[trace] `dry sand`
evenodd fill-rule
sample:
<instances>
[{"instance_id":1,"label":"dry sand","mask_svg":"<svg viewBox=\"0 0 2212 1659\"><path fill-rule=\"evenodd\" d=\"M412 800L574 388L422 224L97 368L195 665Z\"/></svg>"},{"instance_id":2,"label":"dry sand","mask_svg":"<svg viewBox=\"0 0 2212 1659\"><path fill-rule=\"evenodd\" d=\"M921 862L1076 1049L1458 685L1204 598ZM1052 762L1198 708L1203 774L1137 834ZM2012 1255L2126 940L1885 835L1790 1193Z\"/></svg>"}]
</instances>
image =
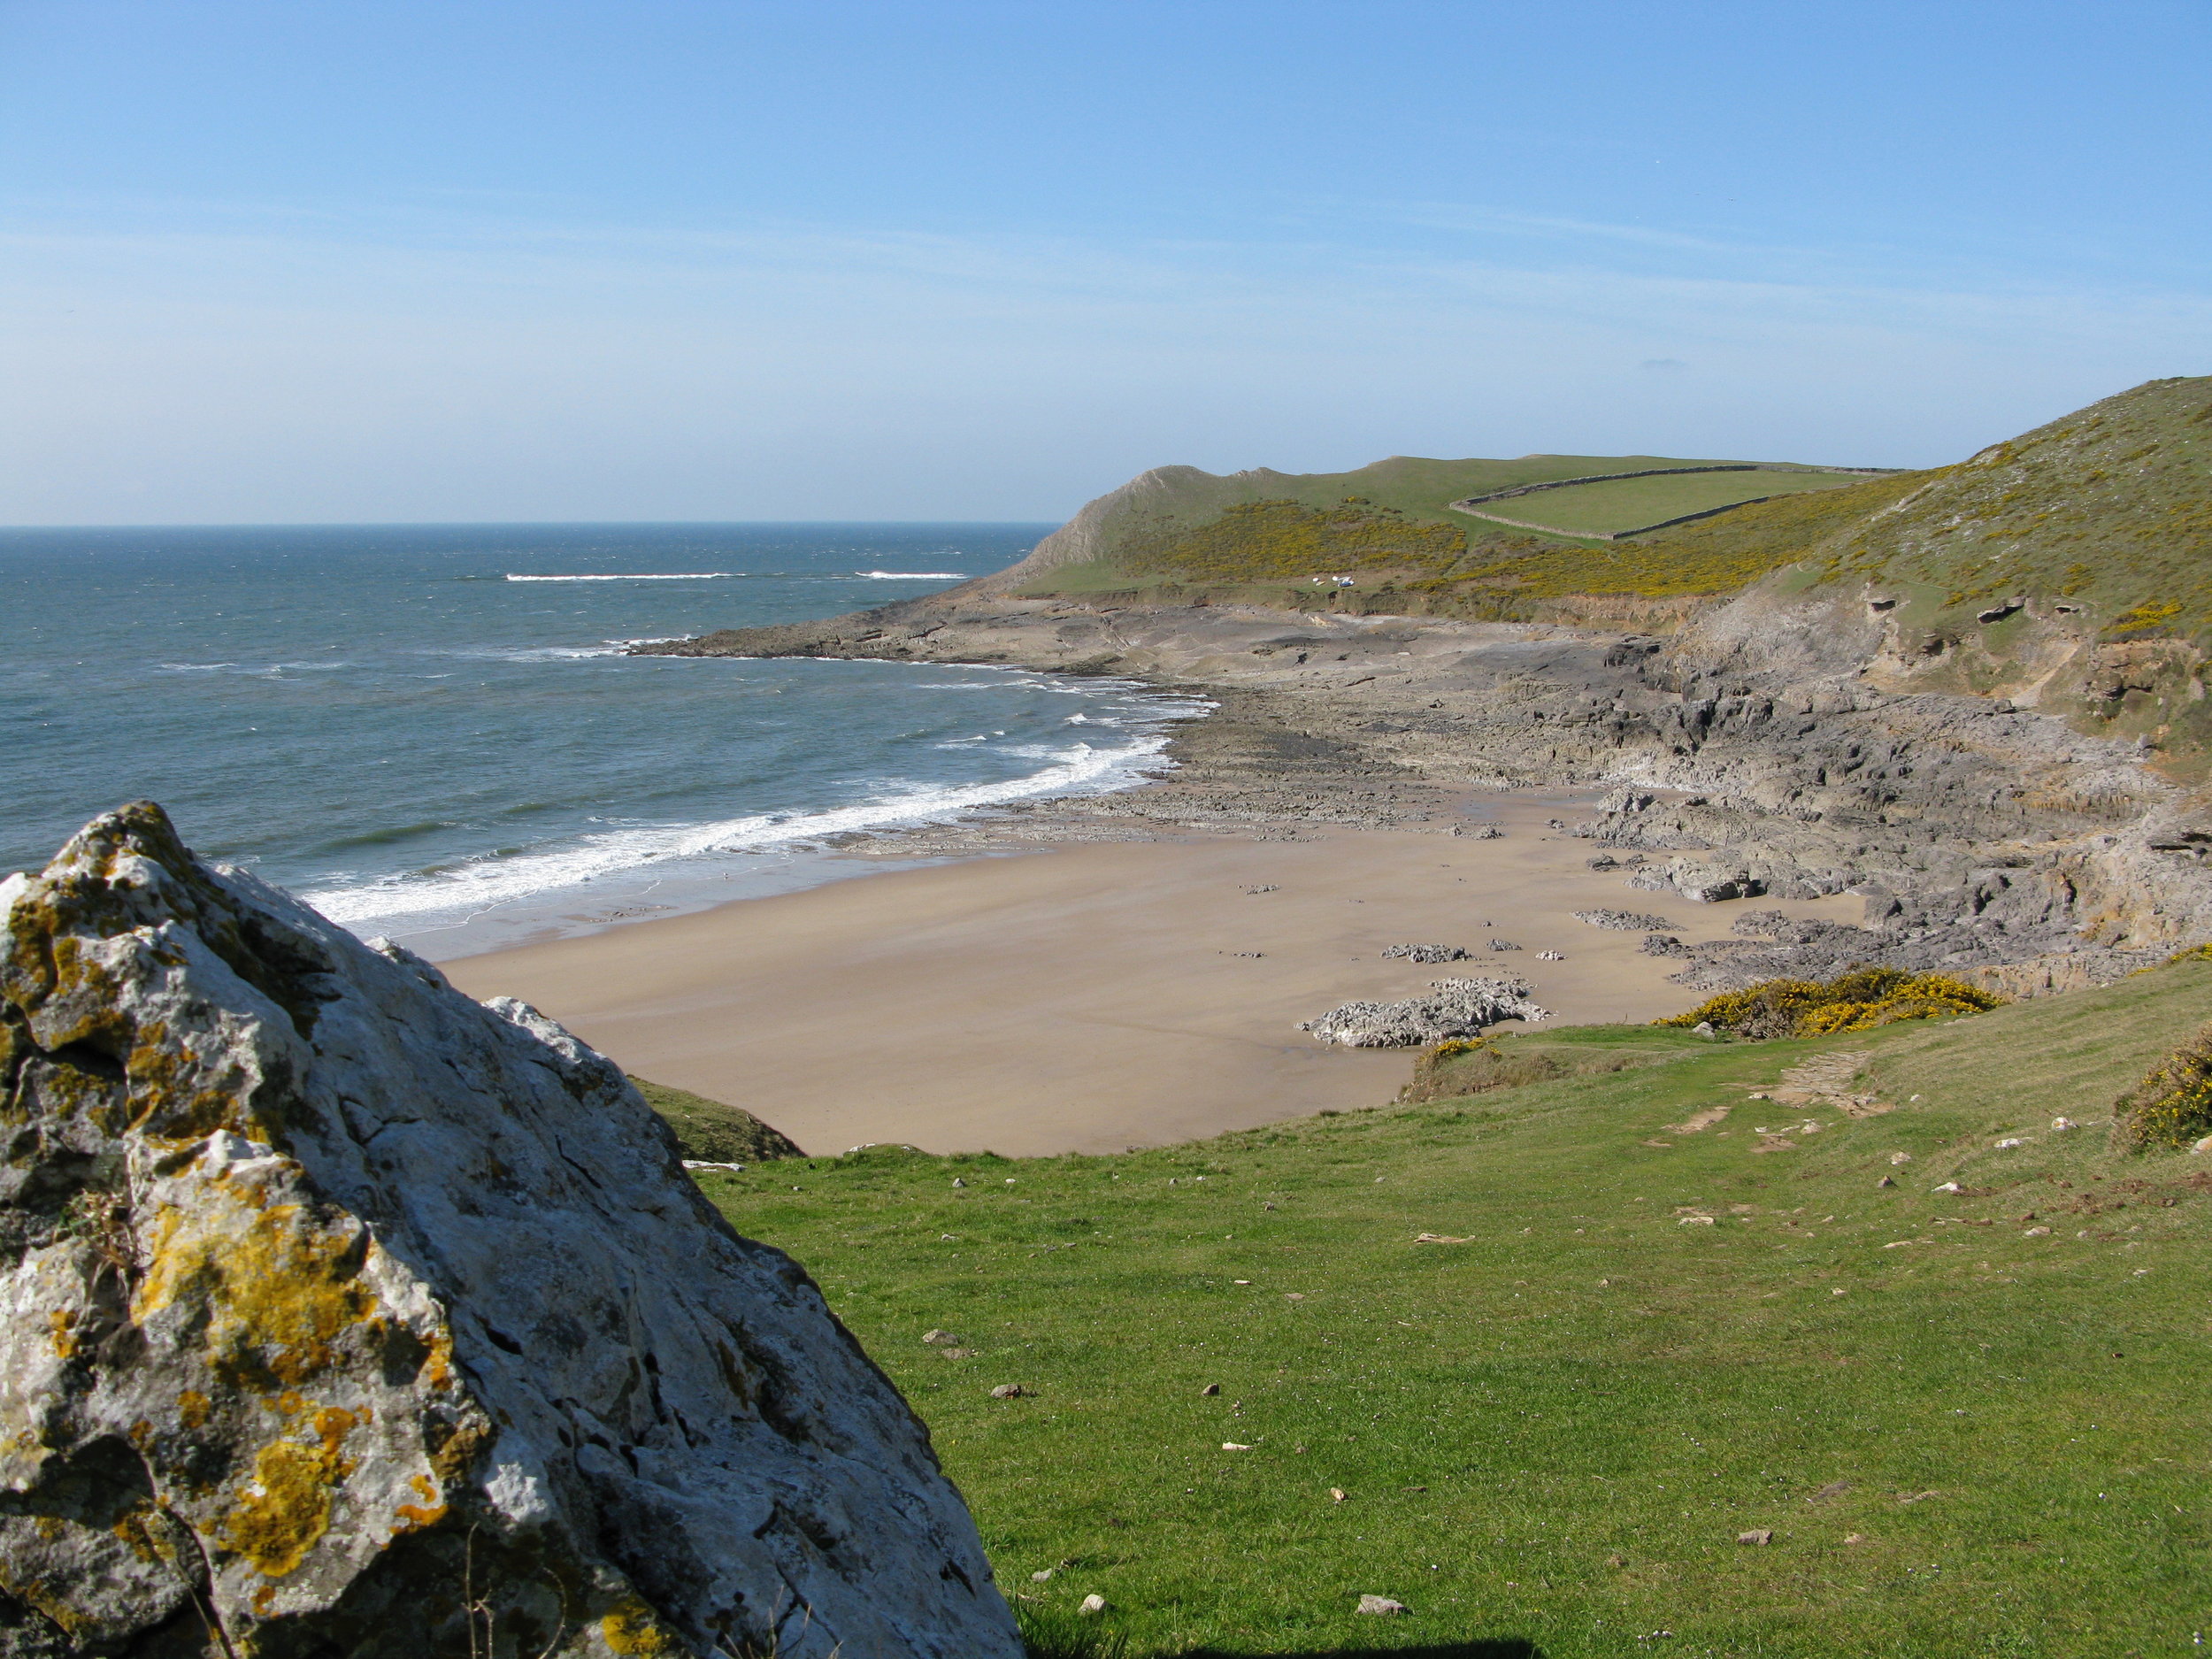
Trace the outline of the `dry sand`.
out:
<instances>
[{"instance_id":1,"label":"dry sand","mask_svg":"<svg viewBox=\"0 0 2212 1659\"><path fill-rule=\"evenodd\" d=\"M1618 874L1584 869L1592 844L1544 828L1554 806L1502 798L1490 814L1508 833L1495 841L1403 831L1337 829L1294 841L1207 833L1160 841L1081 845L894 872L443 964L471 995L514 995L542 1009L637 1074L747 1108L819 1155L872 1141L1031 1156L1173 1142L1316 1112L1386 1104L1410 1072L1406 1051L1334 1049L1294 1028L1347 1000L1402 998L1449 974L1508 973L1528 979L1561 1023L1647 1020L1699 1000L1663 977L1676 963L1640 954L1640 934L1599 931L1570 913L1599 907L1663 913L1686 940L1724 937L1732 917L1754 907L1855 921L1857 899L1706 905L1626 888ZM1381 958L1388 945L1425 941L1483 951L1480 960L1431 966ZM1483 949L1494 936L1523 947L1494 956Z\"/></svg>"}]
</instances>

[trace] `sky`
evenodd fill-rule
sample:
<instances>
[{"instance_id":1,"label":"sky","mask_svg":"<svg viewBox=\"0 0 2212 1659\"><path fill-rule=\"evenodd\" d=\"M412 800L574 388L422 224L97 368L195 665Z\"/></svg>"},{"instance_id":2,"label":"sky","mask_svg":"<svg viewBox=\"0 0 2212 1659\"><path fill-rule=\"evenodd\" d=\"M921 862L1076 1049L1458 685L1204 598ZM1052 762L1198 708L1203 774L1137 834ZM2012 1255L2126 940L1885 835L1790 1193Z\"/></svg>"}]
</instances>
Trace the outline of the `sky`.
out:
<instances>
[{"instance_id":1,"label":"sky","mask_svg":"<svg viewBox=\"0 0 2212 1659\"><path fill-rule=\"evenodd\" d=\"M2207 157L2212 155L2212 4L1436 4L1427 0L1045 0L1027 4L720 0L0 0L0 524L957 519L1054 520L1149 465L1340 471L1389 455L1647 454L1899 466L1942 463L2152 377L2212 372Z\"/></svg>"}]
</instances>

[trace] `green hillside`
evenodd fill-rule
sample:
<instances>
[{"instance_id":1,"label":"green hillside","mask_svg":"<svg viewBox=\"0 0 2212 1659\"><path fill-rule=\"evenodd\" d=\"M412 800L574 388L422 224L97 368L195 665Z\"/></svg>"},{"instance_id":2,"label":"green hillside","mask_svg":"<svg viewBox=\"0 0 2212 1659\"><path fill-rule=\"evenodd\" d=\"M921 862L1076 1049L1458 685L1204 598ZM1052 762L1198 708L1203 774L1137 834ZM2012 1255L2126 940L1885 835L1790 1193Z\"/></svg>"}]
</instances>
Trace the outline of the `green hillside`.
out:
<instances>
[{"instance_id":1,"label":"green hillside","mask_svg":"<svg viewBox=\"0 0 2212 1659\"><path fill-rule=\"evenodd\" d=\"M2212 627L2212 377L2152 381L1931 474L1890 511L1828 537L1811 550L1839 574L1925 585L1952 608L1978 607L2018 593L2066 598L2112 631L2204 636Z\"/></svg>"},{"instance_id":2,"label":"green hillside","mask_svg":"<svg viewBox=\"0 0 2212 1659\"><path fill-rule=\"evenodd\" d=\"M2110 638L2177 636L2212 643L2212 377L2151 381L1947 467L1849 482L1809 471L1675 475L1545 490L1486 505L1502 516L1597 534L1742 491L1781 497L1616 543L1591 545L1494 526L1450 511L1448 501L1546 479L1653 465L1724 465L1652 457L1533 457L1513 462L1386 461L1353 473L1294 476L1257 471L1224 479L1184 467L1163 470L1164 486L1114 520L1103 558L1040 575L1026 592L1085 593L1171 582L1224 585L1282 583L1333 572L1392 583L1398 607L1474 616L1542 616L1555 601L1583 595L1666 599L1732 593L1786 565L1808 563L1823 580L1893 585L1905 621L1934 633L1972 633L1985 611L2024 595L2062 605ZM1975 634L2001 650L2003 637Z\"/></svg>"},{"instance_id":3,"label":"green hillside","mask_svg":"<svg viewBox=\"0 0 2212 1659\"><path fill-rule=\"evenodd\" d=\"M1658 468L1742 465L1732 461L1659 457L1532 455L1513 459L1438 459L1397 456L1346 472L1290 475L1263 467L1219 476L1188 467L1161 468L1162 488L1146 496L1142 516L1149 527L1183 526L1203 522L1234 504L1259 502L1289 502L1317 509L1333 509L1351 501L1421 521L1467 527L1467 518L1450 511L1454 501L1536 482Z\"/></svg>"},{"instance_id":4,"label":"green hillside","mask_svg":"<svg viewBox=\"0 0 2212 1659\"><path fill-rule=\"evenodd\" d=\"M1033 1628L1121 1639L1132 1655L1383 1654L1563 1659L1664 1652L1813 1659L2178 1652L2204 1624L2208 1332L2201 1302L2212 1175L2185 1153L2129 1158L2110 1149L2109 1103L2203 1019L2212 963L1985 1014L1807 1041L1717 1043L1679 1030L1596 1026L1502 1041L1514 1064L1473 1056L1427 1066L1423 1101L1116 1157L940 1158L883 1149L704 1180L739 1229L792 1250L925 1418ZM1851 1091L1896 1109L1870 1118L1749 1097L1822 1056ZM1403 1601L1408 1617L1356 1617L1362 1593ZM1107 1599L1102 1620L1073 1616L1090 1593Z\"/></svg>"},{"instance_id":5,"label":"green hillside","mask_svg":"<svg viewBox=\"0 0 2212 1659\"><path fill-rule=\"evenodd\" d=\"M1583 536L1609 535L1652 526L1671 519L1736 505L1756 499L1836 488L1855 481L1848 474L1801 470L1762 470L1666 474L1584 483L1481 504L1465 516L1493 513Z\"/></svg>"},{"instance_id":6,"label":"green hillside","mask_svg":"<svg viewBox=\"0 0 2212 1659\"><path fill-rule=\"evenodd\" d=\"M1124 496L1106 498L1106 549L1098 559L1040 572L1023 589L1031 594L1073 594L1125 588L1158 581L1235 583L1301 580L1320 572L1364 572L1438 578L1474 551L1482 561L1508 553L1559 552L1577 546L1565 534L1532 534L1452 509L1452 503L1536 483L1657 468L1745 466L1744 463L1658 457L1530 456L1513 460L1440 460L1397 457L1348 472L1294 475L1261 469L1219 476L1189 467L1158 468ZM1666 475L1548 490L1486 503L1481 511L1548 523L1555 511L1594 537L1763 495L1838 487L1848 480L1816 469L1779 465L1771 470Z\"/></svg>"}]
</instances>

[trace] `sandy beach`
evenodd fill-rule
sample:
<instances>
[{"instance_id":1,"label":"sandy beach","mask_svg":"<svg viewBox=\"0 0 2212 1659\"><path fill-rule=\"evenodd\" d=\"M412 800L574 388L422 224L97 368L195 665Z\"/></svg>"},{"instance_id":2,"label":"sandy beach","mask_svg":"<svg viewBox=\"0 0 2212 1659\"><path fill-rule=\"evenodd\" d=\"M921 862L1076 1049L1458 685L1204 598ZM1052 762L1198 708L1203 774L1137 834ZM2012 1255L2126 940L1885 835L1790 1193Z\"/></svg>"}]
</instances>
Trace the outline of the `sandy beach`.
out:
<instances>
[{"instance_id":1,"label":"sandy beach","mask_svg":"<svg viewBox=\"0 0 2212 1659\"><path fill-rule=\"evenodd\" d=\"M1619 874L1585 869L1592 843L1548 828L1559 801L1502 795L1484 810L1503 838L1337 826L1288 840L1224 833L1048 849L892 872L443 964L471 995L512 995L539 1006L637 1074L746 1107L819 1155L872 1141L1029 1156L1172 1142L1311 1113L1386 1104L1410 1071L1407 1051L1331 1048L1294 1028L1345 1001L1402 998L1448 974L1517 974L1562 1023L1650 1019L1700 1000L1664 975L1679 964L1640 954L1640 933L1602 931L1573 919L1572 910L1608 907L1665 914L1686 941L1722 937L1744 910L1855 921L1857 898L1706 905L1625 887ZM1413 941L1464 946L1479 959L1438 966L1383 958L1386 947ZM1494 938L1522 948L1492 954Z\"/></svg>"}]
</instances>

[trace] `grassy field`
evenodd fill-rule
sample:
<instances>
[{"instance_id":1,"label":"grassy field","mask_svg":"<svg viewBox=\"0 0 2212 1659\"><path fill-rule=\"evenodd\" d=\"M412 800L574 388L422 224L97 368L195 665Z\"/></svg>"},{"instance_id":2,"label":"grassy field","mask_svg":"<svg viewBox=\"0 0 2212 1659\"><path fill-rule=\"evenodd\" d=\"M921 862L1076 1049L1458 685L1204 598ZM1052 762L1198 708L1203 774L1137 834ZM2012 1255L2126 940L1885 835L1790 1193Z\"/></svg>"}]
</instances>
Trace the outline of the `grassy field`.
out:
<instances>
[{"instance_id":1,"label":"grassy field","mask_svg":"<svg viewBox=\"0 0 2212 1659\"><path fill-rule=\"evenodd\" d=\"M1707 464L1651 457L1529 457L1509 462L1394 458L1349 473L1288 475L1261 469L1223 477L1185 467L1163 468L1107 528L1104 552L1094 563L1039 575L1029 593L1123 592L1164 580L1217 588L1291 580L1330 571L1368 572L1397 582L1409 610L1502 619L1545 619L1578 595L1661 601L1731 593L1795 565L1820 581L1883 586L1903 601L1896 619L1921 634L2009 649L1979 614L2017 595L2040 596L2109 640L2181 639L2212 649L2212 376L2151 381L1946 467L1855 481L1834 474L1774 472L1678 475L1548 490L1493 504L1505 517L1556 526L1558 539L1509 530L1448 510L1450 500L1522 483L1644 466ZM1571 531L1609 532L1762 493L1778 498L1611 546L1565 539ZM2161 707L2202 724L2197 695L2161 693ZM1434 534L1449 526L1468 533L1457 552Z\"/></svg>"},{"instance_id":2,"label":"grassy field","mask_svg":"<svg viewBox=\"0 0 2212 1659\"><path fill-rule=\"evenodd\" d=\"M1846 487L1862 480L1845 474L1770 471L1663 475L1592 483L1546 490L1485 505L1479 510L1580 535L1618 534L1689 514L1759 499Z\"/></svg>"},{"instance_id":3,"label":"grassy field","mask_svg":"<svg viewBox=\"0 0 2212 1659\"><path fill-rule=\"evenodd\" d=\"M1012 1161L876 1150L703 1179L739 1229L793 1251L925 1418L1024 1615L1143 1655L1379 1654L1519 1659L1663 1653L1773 1656L2178 1654L2212 1627L2211 1529L2206 1159L2111 1153L2108 1102L2206 1015L2212 964L1975 1017L1807 1042L1720 1042L1654 1027L1590 1027L1506 1041L1525 1067L1475 1057L1430 1068L1429 1100L1125 1156ZM1747 1098L1810 1056L1833 1054L1893 1111L1862 1119ZM1464 1096L1470 1077L1586 1072ZM1356 1617L1362 1593L1395 1597L1409 1617ZM1669 1127L1719 1106L1727 1116L1688 1134ZM1110 1603L1101 1620L1071 1617L1090 1593Z\"/></svg>"},{"instance_id":4,"label":"grassy field","mask_svg":"<svg viewBox=\"0 0 2212 1659\"><path fill-rule=\"evenodd\" d=\"M1453 500L1535 482L1656 467L1729 465L1724 461L1643 456L1532 455L1509 459L1394 457L1349 472L1290 475L1263 467L1218 475L1186 466L1162 468L1132 526L1186 527L1207 522L1232 506L1258 502L1286 502L1332 511L1349 502L1425 522L1465 528L1468 520L1448 510Z\"/></svg>"}]
</instances>

